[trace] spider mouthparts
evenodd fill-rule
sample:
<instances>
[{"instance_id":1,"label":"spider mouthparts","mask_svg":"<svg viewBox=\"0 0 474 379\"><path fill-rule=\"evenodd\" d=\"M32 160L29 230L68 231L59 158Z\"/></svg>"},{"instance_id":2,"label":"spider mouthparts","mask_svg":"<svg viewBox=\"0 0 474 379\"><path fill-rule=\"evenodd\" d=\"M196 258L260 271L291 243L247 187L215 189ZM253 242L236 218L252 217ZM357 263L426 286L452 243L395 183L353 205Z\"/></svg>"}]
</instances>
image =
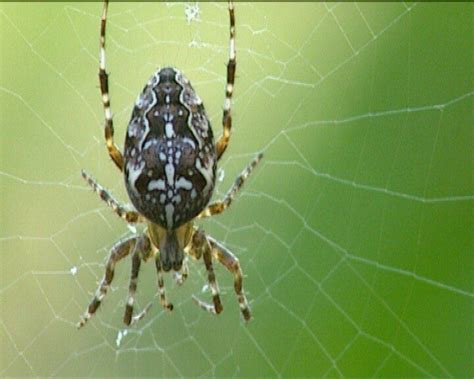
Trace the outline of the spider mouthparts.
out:
<instances>
[{"instance_id":1,"label":"spider mouthparts","mask_svg":"<svg viewBox=\"0 0 474 379\"><path fill-rule=\"evenodd\" d=\"M175 230L167 231L167 232L164 238L160 241L160 245L159 249L160 253L160 258L162 265L164 271L170 271L172 267L176 271L181 269L184 256L182 249L180 248Z\"/></svg>"}]
</instances>

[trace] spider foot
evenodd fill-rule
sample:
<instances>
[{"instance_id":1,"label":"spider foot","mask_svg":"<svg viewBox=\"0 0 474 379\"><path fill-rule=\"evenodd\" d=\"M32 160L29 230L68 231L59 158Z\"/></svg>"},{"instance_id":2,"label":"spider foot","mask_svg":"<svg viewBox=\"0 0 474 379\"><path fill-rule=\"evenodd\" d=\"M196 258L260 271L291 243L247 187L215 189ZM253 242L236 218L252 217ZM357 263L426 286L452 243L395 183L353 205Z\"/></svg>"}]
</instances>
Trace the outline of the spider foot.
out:
<instances>
[{"instance_id":1,"label":"spider foot","mask_svg":"<svg viewBox=\"0 0 474 379\"><path fill-rule=\"evenodd\" d=\"M162 303L163 308L165 308L167 310L171 312L174 308L173 304L171 303L165 302L167 303Z\"/></svg>"},{"instance_id":2,"label":"spider foot","mask_svg":"<svg viewBox=\"0 0 474 379\"><path fill-rule=\"evenodd\" d=\"M161 292L160 290L160 303L164 309L169 311L171 312L174 308L173 304L168 302L165 297L164 292Z\"/></svg>"},{"instance_id":3,"label":"spider foot","mask_svg":"<svg viewBox=\"0 0 474 379\"><path fill-rule=\"evenodd\" d=\"M247 304L246 306L242 307L241 305L241 312L245 321L245 322L249 322L252 318L251 311Z\"/></svg>"},{"instance_id":4,"label":"spider foot","mask_svg":"<svg viewBox=\"0 0 474 379\"><path fill-rule=\"evenodd\" d=\"M81 318L79 322L76 325L77 329L81 329L87 322L91 317L92 315L88 312L86 312Z\"/></svg>"},{"instance_id":5,"label":"spider foot","mask_svg":"<svg viewBox=\"0 0 474 379\"><path fill-rule=\"evenodd\" d=\"M205 302L193 295L192 298L195 303L201 308L204 310L213 314L218 314L222 312L223 308L220 302L217 303L217 307L216 305Z\"/></svg>"}]
</instances>

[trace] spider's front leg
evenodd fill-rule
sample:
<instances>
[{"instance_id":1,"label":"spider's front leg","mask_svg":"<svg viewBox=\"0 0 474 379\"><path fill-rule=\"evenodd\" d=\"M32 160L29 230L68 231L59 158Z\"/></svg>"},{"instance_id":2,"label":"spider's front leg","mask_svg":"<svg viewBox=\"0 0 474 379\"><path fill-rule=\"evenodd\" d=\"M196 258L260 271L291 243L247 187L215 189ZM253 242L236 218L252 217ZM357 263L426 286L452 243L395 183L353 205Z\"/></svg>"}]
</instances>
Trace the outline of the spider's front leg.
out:
<instances>
[{"instance_id":1,"label":"spider's front leg","mask_svg":"<svg viewBox=\"0 0 474 379\"><path fill-rule=\"evenodd\" d=\"M204 231L202 229L198 229L193 235L190 248L188 253L196 259L199 259L202 255L208 275L208 280L211 290L213 300L213 304L209 304L202 301L193 296L193 300L202 308L207 311L213 313L218 314L224 310L220 300L219 289L216 279L212 263L212 255L211 246Z\"/></svg>"},{"instance_id":2,"label":"spider's front leg","mask_svg":"<svg viewBox=\"0 0 474 379\"><path fill-rule=\"evenodd\" d=\"M165 291L163 273L163 269L160 258L160 254L156 254L155 257L155 264L157 272L157 279L158 291L160 298L160 302L163 307L164 308L170 311L174 310L173 309L173 304L168 302L166 299L166 295Z\"/></svg>"},{"instance_id":3,"label":"spider's front leg","mask_svg":"<svg viewBox=\"0 0 474 379\"><path fill-rule=\"evenodd\" d=\"M234 288L242 315L247 322L251 319L251 313L249 305L243 289L243 277L238 258L222 245L213 238L205 234L203 230L198 230L193 237L190 255L193 251L201 251L208 271L209 282L213 296L213 305L204 302L194 297L193 298L200 307L212 313L220 313L222 310L219 297L219 291L212 266L212 257L225 266L227 270L233 274L234 278Z\"/></svg>"},{"instance_id":4,"label":"spider's front leg","mask_svg":"<svg viewBox=\"0 0 474 379\"><path fill-rule=\"evenodd\" d=\"M141 260L147 261L150 257L154 256L152 246L150 245L143 249L137 249L132 259L132 269L129 290L129 294L124 317L124 324L130 325L140 321L148 312L152 305L151 301L138 315L133 316L133 311L134 297L136 292L138 275L141 263ZM157 282L158 288L158 294L160 297L160 302L163 307L169 311L173 311L173 304L169 303L166 299L163 276L163 272L160 259L160 254L155 254L155 261L158 278Z\"/></svg>"},{"instance_id":5,"label":"spider's front leg","mask_svg":"<svg viewBox=\"0 0 474 379\"><path fill-rule=\"evenodd\" d=\"M108 289L114 277L115 265L122 259L127 256L132 252L135 252L142 249L145 249L150 246L149 238L144 235L132 237L118 243L112 248L106 264L105 273L103 278L88 308L77 325L78 328L83 327L90 318L95 314L107 292Z\"/></svg>"},{"instance_id":6,"label":"spider's front leg","mask_svg":"<svg viewBox=\"0 0 474 379\"><path fill-rule=\"evenodd\" d=\"M128 325L143 318L150 307L149 305L137 316L133 317L133 308L135 300L135 296L138 282L138 277L141 264L141 259L146 260L152 253L150 240L144 235L138 242L134 250L132 258L132 264L130 280L128 297L124 315L123 322Z\"/></svg>"},{"instance_id":7,"label":"spider's front leg","mask_svg":"<svg viewBox=\"0 0 474 379\"><path fill-rule=\"evenodd\" d=\"M238 258L224 246L213 238L209 236L206 236L212 248L212 254L214 258L218 260L221 264L225 266L227 270L233 274L234 280L234 288L242 315L247 322L251 319L251 311L243 289L243 276Z\"/></svg>"}]
</instances>

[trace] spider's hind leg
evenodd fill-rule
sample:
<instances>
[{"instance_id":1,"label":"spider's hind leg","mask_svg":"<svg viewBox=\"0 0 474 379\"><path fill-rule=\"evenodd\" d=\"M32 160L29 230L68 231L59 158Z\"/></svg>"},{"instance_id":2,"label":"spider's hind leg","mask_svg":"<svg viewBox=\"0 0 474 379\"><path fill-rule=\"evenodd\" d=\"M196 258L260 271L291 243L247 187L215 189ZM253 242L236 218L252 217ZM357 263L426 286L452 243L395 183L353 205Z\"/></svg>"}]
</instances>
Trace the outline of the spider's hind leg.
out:
<instances>
[{"instance_id":1,"label":"spider's hind leg","mask_svg":"<svg viewBox=\"0 0 474 379\"><path fill-rule=\"evenodd\" d=\"M104 124L104 135L109 155L120 171L123 171L124 163L124 159L120 150L114 141L114 130L110 100L108 81L108 74L106 70L106 54L105 45L106 29L108 6L108 0L104 0L103 14L101 18L100 39L99 66L99 80L105 119Z\"/></svg>"},{"instance_id":2,"label":"spider's hind leg","mask_svg":"<svg viewBox=\"0 0 474 379\"><path fill-rule=\"evenodd\" d=\"M229 37L229 58L227 66L227 79L224 103L222 125L223 123L223 133L216 144L217 159L219 160L226 149L229 143L232 124L231 108L233 91L235 81L236 63L235 33L235 18L234 5L232 1L228 1L228 5L230 26L229 29L230 34Z\"/></svg>"}]
</instances>

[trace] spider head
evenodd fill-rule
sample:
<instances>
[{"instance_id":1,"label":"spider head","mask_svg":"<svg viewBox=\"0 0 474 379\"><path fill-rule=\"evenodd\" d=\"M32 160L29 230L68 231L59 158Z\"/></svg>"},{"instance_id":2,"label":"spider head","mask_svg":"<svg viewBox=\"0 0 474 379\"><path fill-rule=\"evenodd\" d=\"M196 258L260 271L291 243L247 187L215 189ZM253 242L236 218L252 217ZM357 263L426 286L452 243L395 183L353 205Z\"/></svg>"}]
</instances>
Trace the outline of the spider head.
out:
<instances>
[{"instance_id":1,"label":"spider head","mask_svg":"<svg viewBox=\"0 0 474 379\"><path fill-rule=\"evenodd\" d=\"M184 249L190 242L192 234L192 223L188 223L176 229L171 230L165 229L156 224L149 223L148 228L148 234L152 242L159 251L161 264L164 271L169 271L172 269L177 271L181 269L184 256Z\"/></svg>"},{"instance_id":2,"label":"spider head","mask_svg":"<svg viewBox=\"0 0 474 379\"><path fill-rule=\"evenodd\" d=\"M180 245L175 230L170 230L172 231L168 231L160 241L159 249L160 253L160 259L162 267L165 272L169 271L172 269L176 271L181 269L184 256L183 249Z\"/></svg>"}]
</instances>

